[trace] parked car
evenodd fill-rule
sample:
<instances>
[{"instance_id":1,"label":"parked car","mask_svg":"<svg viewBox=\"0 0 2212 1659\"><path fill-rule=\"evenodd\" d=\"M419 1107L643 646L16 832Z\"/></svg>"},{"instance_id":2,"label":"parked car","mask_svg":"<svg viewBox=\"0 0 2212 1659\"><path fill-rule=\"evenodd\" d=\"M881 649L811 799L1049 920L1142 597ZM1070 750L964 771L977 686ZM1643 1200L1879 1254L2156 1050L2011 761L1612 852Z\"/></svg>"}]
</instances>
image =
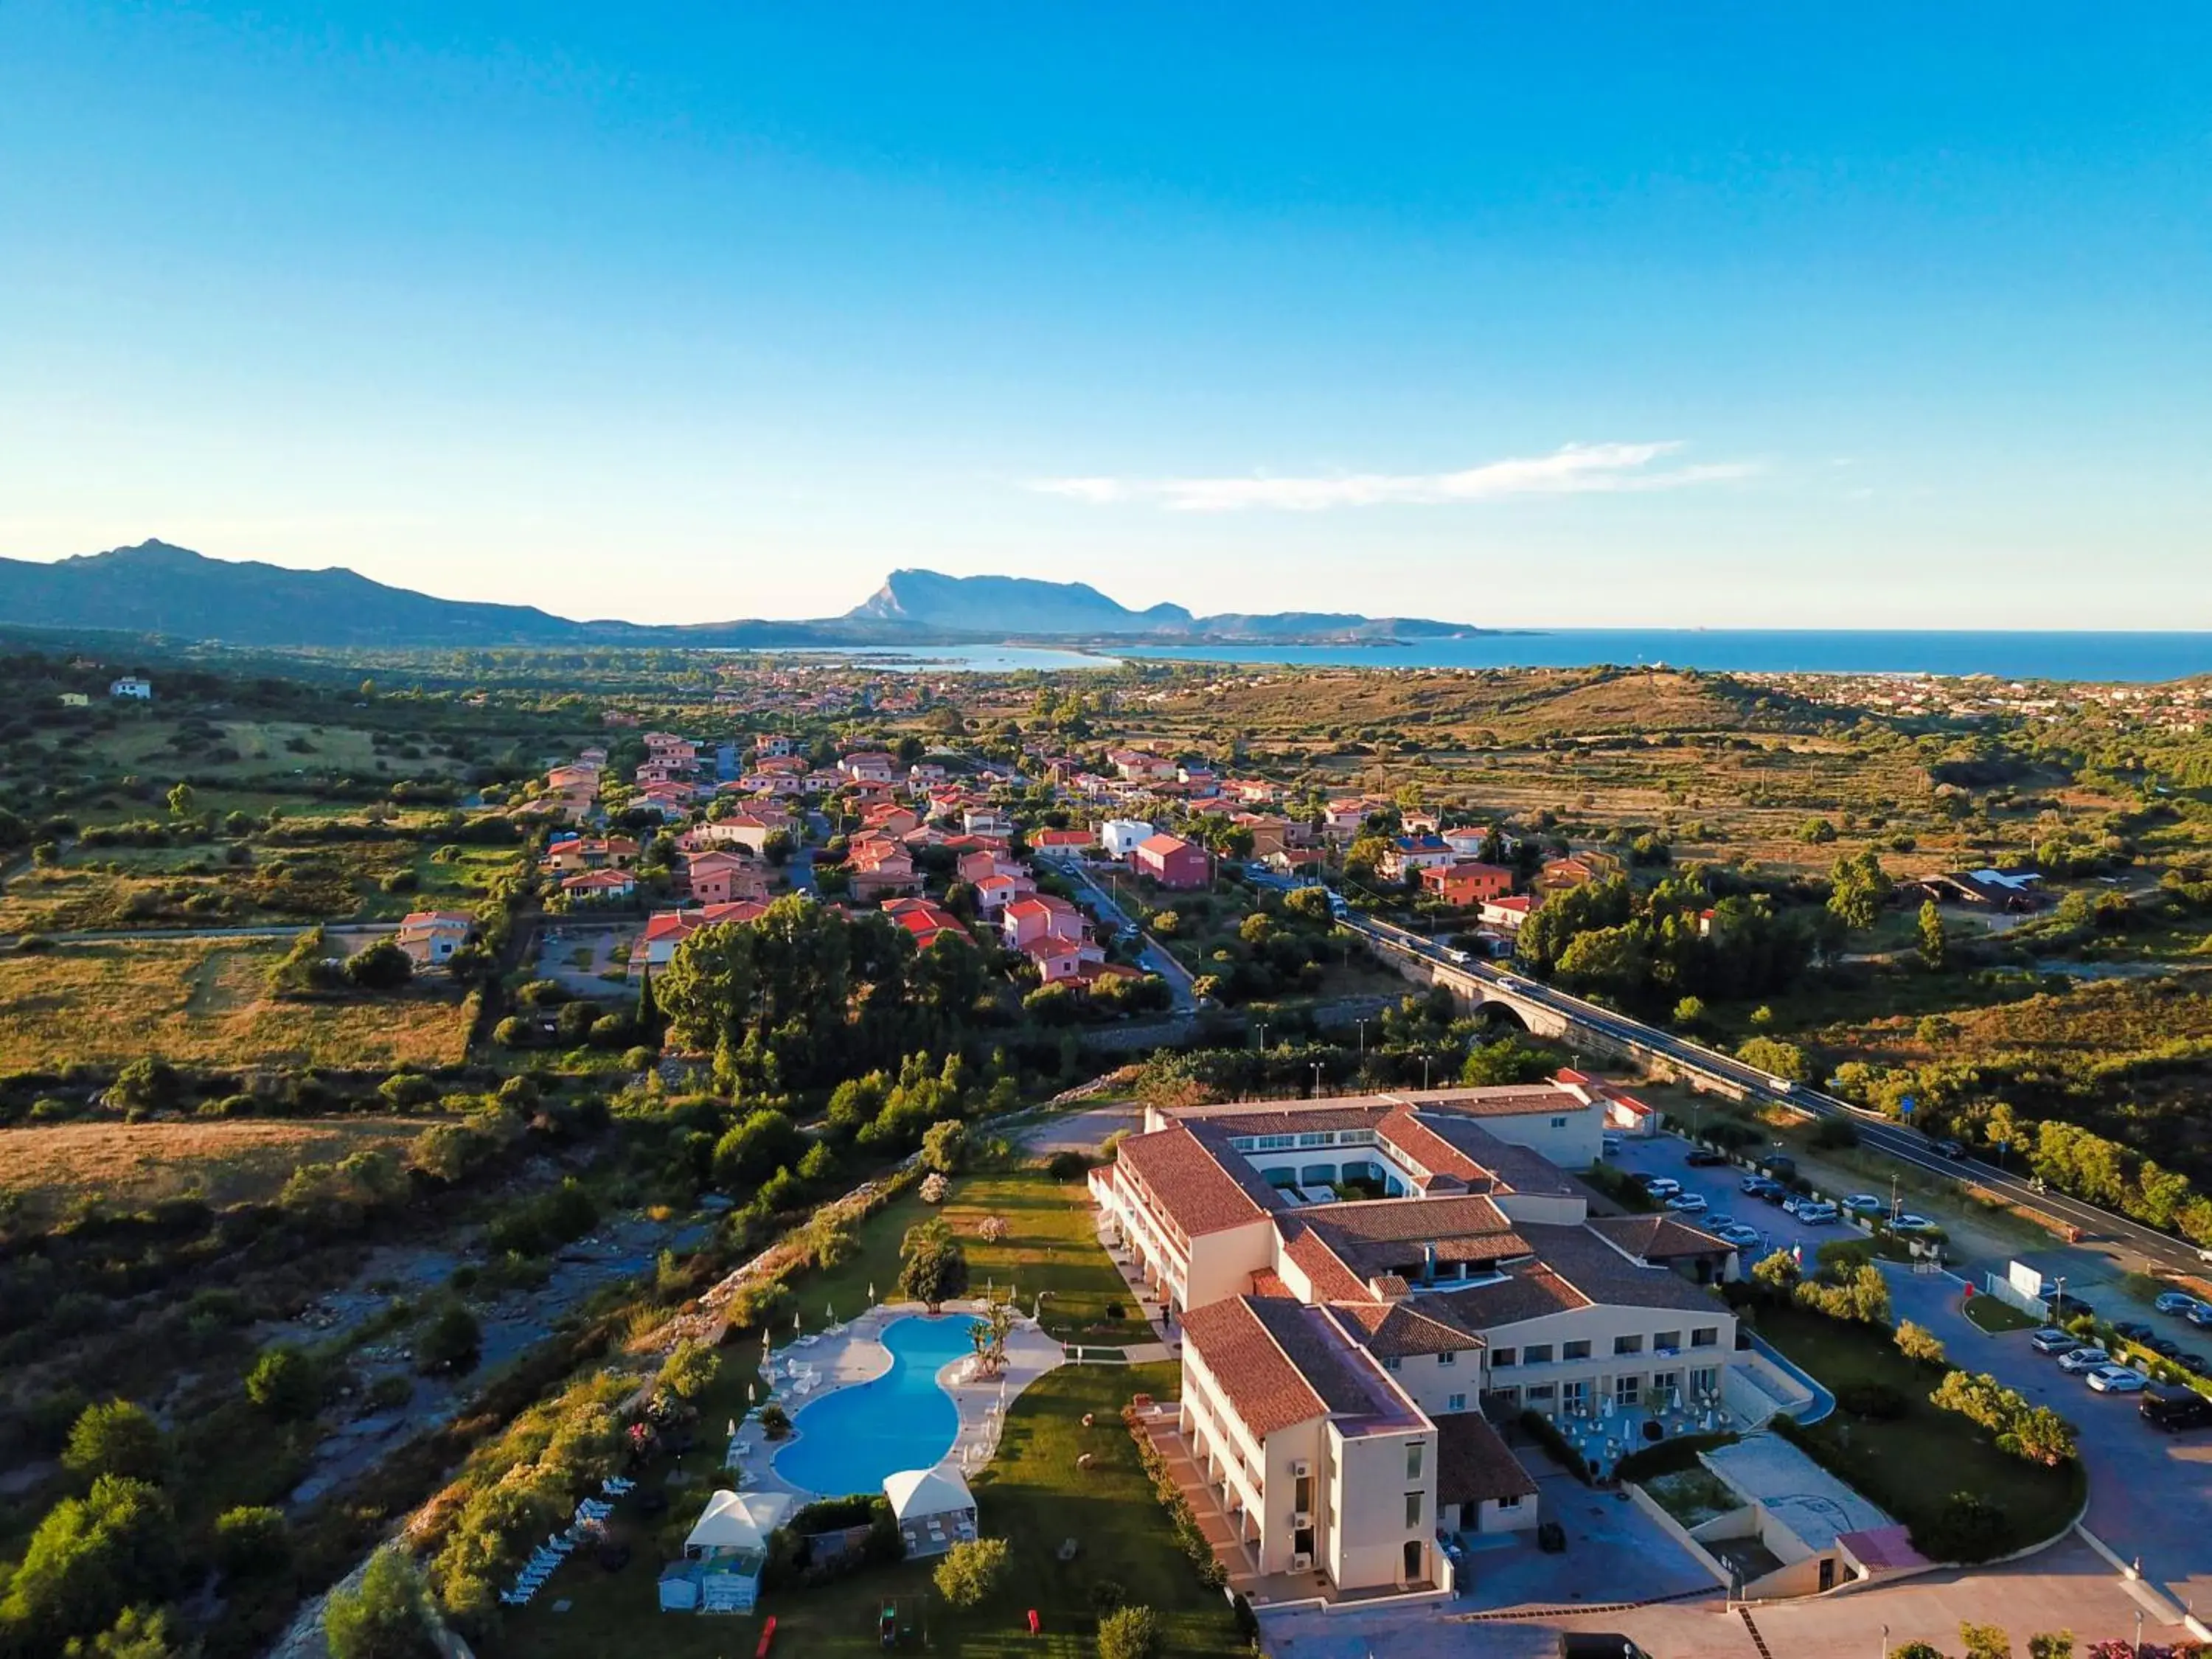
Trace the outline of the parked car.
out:
<instances>
[{"instance_id":1,"label":"parked car","mask_svg":"<svg viewBox=\"0 0 2212 1659\"><path fill-rule=\"evenodd\" d=\"M2120 1336L2130 1341L2142 1342L2153 1334L2153 1328L2146 1323L2139 1322L2117 1322L2113 1327L2114 1331Z\"/></svg>"},{"instance_id":2,"label":"parked car","mask_svg":"<svg viewBox=\"0 0 2212 1659\"><path fill-rule=\"evenodd\" d=\"M1741 1222L1731 1222L1723 1225L1708 1225L1706 1231L1740 1250L1758 1244L1762 1236L1758 1230Z\"/></svg>"},{"instance_id":3,"label":"parked car","mask_svg":"<svg viewBox=\"0 0 2212 1659\"><path fill-rule=\"evenodd\" d=\"M1697 1146L1689 1151L1683 1160L1690 1167L1714 1167L1726 1164L1729 1161L1725 1153L1710 1146Z\"/></svg>"},{"instance_id":4,"label":"parked car","mask_svg":"<svg viewBox=\"0 0 2212 1659\"><path fill-rule=\"evenodd\" d=\"M1759 1166L1762 1170L1778 1180L1787 1181L1796 1177L1797 1169L1794 1158L1778 1153L1769 1155L1759 1160Z\"/></svg>"},{"instance_id":5,"label":"parked car","mask_svg":"<svg viewBox=\"0 0 2212 1659\"><path fill-rule=\"evenodd\" d=\"M1798 1204L1794 1212L1800 1222L1810 1225L1819 1225L1834 1223L1839 1218L1840 1212L1834 1203L1824 1200L1803 1200Z\"/></svg>"},{"instance_id":6,"label":"parked car","mask_svg":"<svg viewBox=\"0 0 2212 1659\"><path fill-rule=\"evenodd\" d=\"M2178 1358L2181 1352L2179 1345L2164 1335L2155 1334L2140 1340L2140 1345L2164 1358L2172 1359Z\"/></svg>"},{"instance_id":7,"label":"parked car","mask_svg":"<svg viewBox=\"0 0 2212 1659\"><path fill-rule=\"evenodd\" d=\"M1708 1208L1708 1200L1702 1195L1693 1193L1679 1193L1667 1199L1665 1206L1669 1211L1680 1213L1693 1214L1704 1212Z\"/></svg>"},{"instance_id":8,"label":"parked car","mask_svg":"<svg viewBox=\"0 0 2212 1659\"><path fill-rule=\"evenodd\" d=\"M1739 1191L1746 1195L1764 1198L1771 1192L1778 1194L1781 1191L1779 1183L1763 1175L1751 1174L1744 1176L1739 1182Z\"/></svg>"},{"instance_id":9,"label":"parked car","mask_svg":"<svg viewBox=\"0 0 2212 1659\"><path fill-rule=\"evenodd\" d=\"M2197 1351L2179 1350L2171 1357L2173 1363L2198 1376L2212 1376L2212 1360Z\"/></svg>"},{"instance_id":10,"label":"parked car","mask_svg":"<svg viewBox=\"0 0 2212 1659\"><path fill-rule=\"evenodd\" d=\"M2153 1304L2154 1310L2160 1314L2185 1316L2203 1304L2195 1297L2188 1293L2174 1291L2160 1294Z\"/></svg>"},{"instance_id":11,"label":"parked car","mask_svg":"<svg viewBox=\"0 0 2212 1659\"><path fill-rule=\"evenodd\" d=\"M2186 1316L2190 1323L2201 1328L2212 1328L2212 1304L2201 1304L2197 1307L2190 1310Z\"/></svg>"},{"instance_id":12,"label":"parked car","mask_svg":"<svg viewBox=\"0 0 2212 1659\"><path fill-rule=\"evenodd\" d=\"M2152 1388L2144 1389L2138 1410L2144 1421L2169 1432L2212 1425L2212 1401L2188 1388Z\"/></svg>"},{"instance_id":13,"label":"parked car","mask_svg":"<svg viewBox=\"0 0 2212 1659\"><path fill-rule=\"evenodd\" d=\"M1621 1152L1622 1142L1620 1134L1607 1133L1601 1136L1601 1156L1616 1157Z\"/></svg>"},{"instance_id":14,"label":"parked car","mask_svg":"<svg viewBox=\"0 0 2212 1659\"><path fill-rule=\"evenodd\" d=\"M2049 1355L2068 1352L2079 1346L2078 1339L2071 1333L2055 1327L2048 1327L2035 1332L2030 1340L2030 1346L2039 1353Z\"/></svg>"},{"instance_id":15,"label":"parked car","mask_svg":"<svg viewBox=\"0 0 2212 1659\"><path fill-rule=\"evenodd\" d=\"M1652 1198L1664 1200L1680 1193L1680 1183L1671 1177L1644 1175L1638 1177L1646 1194Z\"/></svg>"},{"instance_id":16,"label":"parked car","mask_svg":"<svg viewBox=\"0 0 2212 1659\"><path fill-rule=\"evenodd\" d=\"M2081 1375L2111 1364L2111 1355L2101 1346L2086 1346L2075 1348L2060 1356L2058 1364L2061 1370L2071 1375Z\"/></svg>"},{"instance_id":17,"label":"parked car","mask_svg":"<svg viewBox=\"0 0 2212 1659\"><path fill-rule=\"evenodd\" d=\"M2111 1394L2135 1393L2144 1390L2147 1380L2142 1373L2124 1365L2108 1364L2088 1370L2084 1380L2093 1391Z\"/></svg>"},{"instance_id":18,"label":"parked car","mask_svg":"<svg viewBox=\"0 0 2212 1659\"><path fill-rule=\"evenodd\" d=\"M1902 1234L1920 1234L1941 1231L1938 1224L1926 1218L1912 1212L1905 1212L1892 1218L1888 1224L1890 1231Z\"/></svg>"},{"instance_id":19,"label":"parked car","mask_svg":"<svg viewBox=\"0 0 2212 1659\"><path fill-rule=\"evenodd\" d=\"M1855 1215L1868 1216L1880 1215L1887 1207L1876 1194L1861 1193L1849 1195L1840 1200L1841 1208Z\"/></svg>"}]
</instances>

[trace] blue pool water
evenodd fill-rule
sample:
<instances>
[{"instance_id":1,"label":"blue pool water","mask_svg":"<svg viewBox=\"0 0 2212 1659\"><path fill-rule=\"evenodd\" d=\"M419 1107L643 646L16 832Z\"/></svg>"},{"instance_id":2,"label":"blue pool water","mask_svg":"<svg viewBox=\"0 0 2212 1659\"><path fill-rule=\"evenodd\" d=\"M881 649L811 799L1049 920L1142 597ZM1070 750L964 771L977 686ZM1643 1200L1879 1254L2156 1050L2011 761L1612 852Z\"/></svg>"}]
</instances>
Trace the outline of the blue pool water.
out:
<instances>
[{"instance_id":1,"label":"blue pool water","mask_svg":"<svg viewBox=\"0 0 2212 1659\"><path fill-rule=\"evenodd\" d=\"M970 1316L908 1316L886 1326L880 1339L892 1356L891 1368L872 1382L844 1388L803 1407L793 1419L799 1437L776 1455L775 1468L786 1480L818 1494L830 1496L878 1490L885 1476L901 1470L931 1468L949 1452L957 1432L958 1417L953 1402L934 1379L948 1361L973 1352Z\"/></svg>"}]
</instances>

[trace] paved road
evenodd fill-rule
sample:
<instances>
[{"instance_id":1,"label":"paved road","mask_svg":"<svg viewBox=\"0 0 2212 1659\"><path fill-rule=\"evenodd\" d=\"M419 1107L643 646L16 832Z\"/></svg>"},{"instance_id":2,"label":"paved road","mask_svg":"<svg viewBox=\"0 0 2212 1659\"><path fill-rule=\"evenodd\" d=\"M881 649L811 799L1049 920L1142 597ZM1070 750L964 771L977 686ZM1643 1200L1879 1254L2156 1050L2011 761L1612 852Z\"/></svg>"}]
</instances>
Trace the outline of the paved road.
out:
<instances>
[{"instance_id":1,"label":"paved road","mask_svg":"<svg viewBox=\"0 0 2212 1659\"><path fill-rule=\"evenodd\" d=\"M39 937L55 943L221 939L295 938L319 926L333 933L369 936L397 933L398 921L331 921L319 924L248 925L191 928L85 930L40 933Z\"/></svg>"},{"instance_id":2,"label":"paved road","mask_svg":"<svg viewBox=\"0 0 2212 1659\"><path fill-rule=\"evenodd\" d=\"M2062 1225L2078 1228L2083 1236L2120 1243L2152 1267L2195 1273L2212 1256L2185 1243L2091 1204L2039 1188L1976 1158L1947 1158L1921 1133L1805 1085L1778 1085L1777 1080L1738 1060L1549 986L1480 962L1454 963L1437 942L1356 912L1345 919L1383 950L1425 961L1437 972L1499 989L1553 1011L1593 1031L1661 1055L1682 1068L1741 1089L1753 1099L1777 1101L1814 1116L1847 1117L1858 1127L1863 1146L1948 1180L1970 1180L2023 1209L2042 1213Z\"/></svg>"},{"instance_id":3,"label":"paved road","mask_svg":"<svg viewBox=\"0 0 2212 1659\"><path fill-rule=\"evenodd\" d=\"M1193 1013L1198 1006L1193 975L1178 959L1148 933L1141 934L1138 959L1142 966L1162 977L1169 984L1176 1013ZM1066 860L1055 866L1066 873L1106 931L1115 932L1134 924L1127 914L1082 864Z\"/></svg>"}]
</instances>

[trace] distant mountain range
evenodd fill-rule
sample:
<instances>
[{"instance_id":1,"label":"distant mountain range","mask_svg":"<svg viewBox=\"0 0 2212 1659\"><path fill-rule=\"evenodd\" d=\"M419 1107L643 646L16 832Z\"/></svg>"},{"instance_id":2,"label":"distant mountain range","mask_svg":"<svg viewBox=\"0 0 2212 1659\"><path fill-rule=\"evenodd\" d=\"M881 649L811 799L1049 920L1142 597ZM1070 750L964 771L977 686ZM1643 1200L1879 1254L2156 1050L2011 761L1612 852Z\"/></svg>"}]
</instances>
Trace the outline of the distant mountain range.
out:
<instances>
[{"instance_id":1,"label":"distant mountain range","mask_svg":"<svg viewBox=\"0 0 2212 1659\"><path fill-rule=\"evenodd\" d=\"M1243 639L1404 639L1452 636L1478 632L1468 626L1418 618L1372 618L1356 614L1292 612L1196 616L1181 605L1163 603L1139 611L1124 606L1087 584L1000 576L953 577L927 570L896 570L872 598L847 614L847 620L897 623L967 632L998 630L1031 635Z\"/></svg>"},{"instance_id":2,"label":"distant mountain range","mask_svg":"<svg viewBox=\"0 0 2212 1659\"><path fill-rule=\"evenodd\" d=\"M1473 628L1430 621L1316 613L1199 617L1173 604L1133 611L1086 585L995 576L957 578L923 570L896 571L872 598L842 618L807 621L744 620L676 626L565 618L532 606L448 600L376 582L341 567L307 572L260 562L217 560L155 539L137 545L46 562L0 559L0 624L67 629L108 629L260 647L589 646L743 647L834 644L917 644L1043 636L1119 641L1234 639L1338 641L1428 638L1477 633Z\"/></svg>"}]
</instances>

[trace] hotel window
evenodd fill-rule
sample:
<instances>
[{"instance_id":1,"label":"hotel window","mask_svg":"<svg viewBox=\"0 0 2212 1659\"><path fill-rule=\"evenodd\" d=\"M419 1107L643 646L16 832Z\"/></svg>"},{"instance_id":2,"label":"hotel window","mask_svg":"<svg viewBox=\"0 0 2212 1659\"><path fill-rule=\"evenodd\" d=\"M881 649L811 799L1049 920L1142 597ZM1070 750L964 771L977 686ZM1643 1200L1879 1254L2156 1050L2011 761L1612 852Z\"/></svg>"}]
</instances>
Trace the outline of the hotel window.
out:
<instances>
[{"instance_id":1,"label":"hotel window","mask_svg":"<svg viewBox=\"0 0 2212 1659\"><path fill-rule=\"evenodd\" d=\"M1302 1132L1298 1138L1298 1145L1302 1147L1310 1147L1328 1146L1334 1143L1334 1136L1333 1132Z\"/></svg>"},{"instance_id":2,"label":"hotel window","mask_svg":"<svg viewBox=\"0 0 2212 1659\"><path fill-rule=\"evenodd\" d=\"M1522 1361L1526 1366L1552 1363L1554 1358L1553 1344L1530 1344L1522 1349Z\"/></svg>"},{"instance_id":3,"label":"hotel window","mask_svg":"<svg viewBox=\"0 0 2212 1659\"><path fill-rule=\"evenodd\" d=\"M1681 1332L1677 1331L1662 1331L1656 1334L1653 1339L1655 1348L1678 1351L1681 1346Z\"/></svg>"},{"instance_id":4,"label":"hotel window","mask_svg":"<svg viewBox=\"0 0 2212 1659\"><path fill-rule=\"evenodd\" d=\"M1441 1365L1449 1366L1456 1364L1456 1351L1447 1350L1440 1352L1437 1355L1437 1363Z\"/></svg>"},{"instance_id":5,"label":"hotel window","mask_svg":"<svg viewBox=\"0 0 2212 1659\"><path fill-rule=\"evenodd\" d=\"M1650 1383L1655 1395L1662 1395L1679 1386L1680 1382L1680 1373L1674 1371L1660 1371L1653 1374Z\"/></svg>"},{"instance_id":6,"label":"hotel window","mask_svg":"<svg viewBox=\"0 0 2212 1659\"><path fill-rule=\"evenodd\" d=\"M1691 1391L1694 1394L1711 1393L1718 1391L1720 1374L1717 1369L1701 1368L1692 1370L1689 1374Z\"/></svg>"},{"instance_id":7,"label":"hotel window","mask_svg":"<svg viewBox=\"0 0 2212 1659\"><path fill-rule=\"evenodd\" d=\"M1554 1117L1551 1120L1550 1126L1553 1129L1563 1129L1566 1127L1567 1120L1563 1116Z\"/></svg>"},{"instance_id":8,"label":"hotel window","mask_svg":"<svg viewBox=\"0 0 2212 1659\"><path fill-rule=\"evenodd\" d=\"M1522 1498L1521 1495L1516 1494L1500 1498L1497 1501L1498 1508L1502 1510L1516 1510L1521 1506Z\"/></svg>"},{"instance_id":9,"label":"hotel window","mask_svg":"<svg viewBox=\"0 0 2212 1659\"><path fill-rule=\"evenodd\" d=\"M1492 1369L1510 1368L1517 1363L1517 1351L1511 1347L1499 1347L1491 1351L1491 1365Z\"/></svg>"},{"instance_id":10,"label":"hotel window","mask_svg":"<svg viewBox=\"0 0 2212 1659\"><path fill-rule=\"evenodd\" d=\"M1395 1372L1400 1370L1400 1358L1395 1355L1386 1355L1382 1357L1383 1368L1388 1371Z\"/></svg>"},{"instance_id":11,"label":"hotel window","mask_svg":"<svg viewBox=\"0 0 2212 1659\"><path fill-rule=\"evenodd\" d=\"M1555 1399L1557 1392L1557 1385L1548 1382L1528 1386L1523 1392L1524 1401L1531 1407L1547 1406Z\"/></svg>"},{"instance_id":12,"label":"hotel window","mask_svg":"<svg viewBox=\"0 0 2212 1659\"><path fill-rule=\"evenodd\" d=\"M1463 1393L1449 1395L1447 1403L1447 1411L1455 1413L1464 1411L1467 1407L1467 1395Z\"/></svg>"},{"instance_id":13,"label":"hotel window","mask_svg":"<svg viewBox=\"0 0 2212 1659\"><path fill-rule=\"evenodd\" d=\"M1406 1476L1407 1480L1419 1480L1422 1475L1425 1447L1423 1443L1414 1442L1407 1444L1406 1448Z\"/></svg>"},{"instance_id":14,"label":"hotel window","mask_svg":"<svg viewBox=\"0 0 2212 1659\"><path fill-rule=\"evenodd\" d=\"M1709 1347L1717 1346L1719 1332L1717 1327L1694 1328L1691 1334L1692 1347Z\"/></svg>"},{"instance_id":15,"label":"hotel window","mask_svg":"<svg viewBox=\"0 0 2212 1659\"><path fill-rule=\"evenodd\" d=\"M1591 1356L1591 1344L1588 1340L1567 1341L1562 1344L1562 1358L1564 1361L1588 1360Z\"/></svg>"},{"instance_id":16,"label":"hotel window","mask_svg":"<svg viewBox=\"0 0 2212 1659\"><path fill-rule=\"evenodd\" d=\"M1498 1407L1504 1410L1516 1410L1522 1402L1522 1390L1516 1387L1506 1387L1492 1391L1490 1397Z\"/></svg>"},{"instance_id":17,"label":"hotel window","mask_svg":"<svg viewBox=\"0 0 2212 1659\"><path fill-rule=\"evenodd\" d=\"M1408 1528L1418 1528L1422 1524L1424 1508L1424 1493L1418 1492L1406 1493L1406 1525Z\"/></svg>"},{"instance_id":18,"label":"hotel window","mask_svg":"<svg viewBox=\"0 0 2212 1659\"><path fill-rule=\"evenodd\" d=\"M1641 1379L1634 1375L1624 1375L1616 1379L1616 1401L1621 1407L1630 1407L1637 1404L1640 1393Z\"/></svg>"},{"instance_id":19,"label":"hotel window","mask_svg":"<svg viewBox=\"0 0 2212 1659\"><path fill-rule=\"evenodd\" d=\"M1614 1340L1613 1352L1617 1356L1632 1355L1642 1352L1644 1346L1644 1337L1640 1334L1617 1336Z\"/></svg>"}]
</instances>

